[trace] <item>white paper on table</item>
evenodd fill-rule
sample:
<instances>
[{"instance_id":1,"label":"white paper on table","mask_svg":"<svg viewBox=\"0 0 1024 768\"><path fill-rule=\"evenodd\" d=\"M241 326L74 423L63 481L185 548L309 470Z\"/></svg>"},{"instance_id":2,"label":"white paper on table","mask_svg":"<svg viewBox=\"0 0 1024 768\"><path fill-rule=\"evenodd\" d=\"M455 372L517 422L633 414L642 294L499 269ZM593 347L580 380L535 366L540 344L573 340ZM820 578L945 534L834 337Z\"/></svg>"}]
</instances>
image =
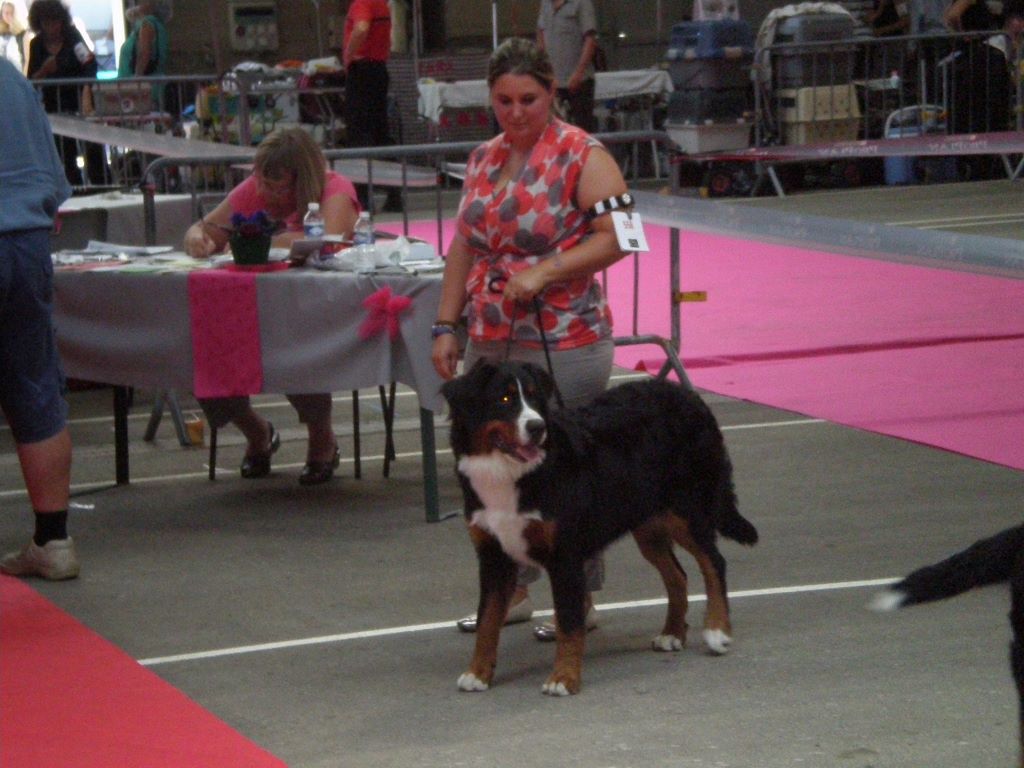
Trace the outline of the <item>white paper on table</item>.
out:
<instances>
[{"instance_id":1,"label":"white paper on table","mask_svg":"<svg viewBox=\"0 0 1024 768\"><path fill-rule=\"evenodd\" d=\"M117 255L123 254L131 256L149 256L173 251L173 246L168 245L138 246L103 242L101 241L89 240L85 248L79 252L86 253L105 253Z\"/></svg>"}]
</instances>

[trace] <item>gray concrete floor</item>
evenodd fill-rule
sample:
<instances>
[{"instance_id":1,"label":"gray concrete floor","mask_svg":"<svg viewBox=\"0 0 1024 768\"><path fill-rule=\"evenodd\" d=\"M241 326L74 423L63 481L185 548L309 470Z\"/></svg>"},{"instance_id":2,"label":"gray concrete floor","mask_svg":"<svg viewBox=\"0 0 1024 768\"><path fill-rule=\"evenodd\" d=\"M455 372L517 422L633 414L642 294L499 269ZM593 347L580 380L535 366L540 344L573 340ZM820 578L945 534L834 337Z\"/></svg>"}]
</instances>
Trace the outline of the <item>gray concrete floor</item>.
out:
<instances>
[{"instance_id":1,"label":"gray concrete floor","mask_svg":"<svg viewBox=\"0 0 1024 768\"><path fill-rule=\"evenodd\" d=\"M363 479L352 478L349 397L337 397L335 416L345 455L339 476L327 486L300 489L296 481L304 454L303 431L282 397L256 399L286 438L269 479L247 482L236 475L243 443L230 429L223 433L219 480L206 481L205 448L180 448L167 422L150 445L141 440L148 408L140 392L131 423L132 484L112 489L113 455L109 391L71 393L75 502L71 524L84 566L78 581L33 584L41 593L237 729L296 768L442 766L710 766L736 768L801 766L997 768L1013 764L1017 747L1015 698L1007 664L1007 593L998 587L889 616L864 609L877 584L1020 521L1023 473L942 451L710 394L734 461L741 507L763 538L752 550L727 543L735 646L725 658L706 655L695 632L681 654L657 654L647 649L664 611L660 581L627 540L607 553L607 584L597 597L602 625L588 637L582 694L568 699L547 699L539 691L553 658L553 647L536 643L524 625L506 629L494 688L482 694L459 693L455 681L471 654L472 638L456 632L453 621L476 606L475 559L460 518L424 523L415 396L399 393L397 461L388 480L381 477L382 431L373 391L363 393ZM9 431L0 425L0 550L22 545L32 526ZM440 452L442 510L460 508L450 453ZM545 579L532 592L538 610L551 607ZM685 560L694 594L704 593L692 561ZM690 624L699 627L704 604L694 600ZM444 424L438 420L438 447L447 446Z\"/></svg>"}]
</instances>

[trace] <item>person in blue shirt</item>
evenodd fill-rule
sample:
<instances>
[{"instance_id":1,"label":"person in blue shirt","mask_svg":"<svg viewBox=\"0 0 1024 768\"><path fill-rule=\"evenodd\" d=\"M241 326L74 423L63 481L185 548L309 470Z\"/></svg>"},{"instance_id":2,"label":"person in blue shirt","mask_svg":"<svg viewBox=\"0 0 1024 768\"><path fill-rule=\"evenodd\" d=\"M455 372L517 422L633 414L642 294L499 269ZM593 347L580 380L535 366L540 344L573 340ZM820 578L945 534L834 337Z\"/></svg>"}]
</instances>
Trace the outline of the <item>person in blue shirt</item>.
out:
<instances>
[{"instance_id":1,"label":"person in blue shirt","mask_svg":"<svg viewBox=\"0 0 1024 768\"><path fill-rule=\"evenodd\" d=\"M35 515L34 538L22 549L0 558L0 572L16 576L36 576L51 580L73 579L80 571L73 540L66 533L72 447L67 425L67 404L64 398L64 381L57 353L52 321L53 272L50 233L60 204L72 194L45 113L34 89L12 63L0 58L0 114L4 115L4 130L0 132L0 288L0 407L12 432L25 483Z\"/></svg>"}]
</instances>

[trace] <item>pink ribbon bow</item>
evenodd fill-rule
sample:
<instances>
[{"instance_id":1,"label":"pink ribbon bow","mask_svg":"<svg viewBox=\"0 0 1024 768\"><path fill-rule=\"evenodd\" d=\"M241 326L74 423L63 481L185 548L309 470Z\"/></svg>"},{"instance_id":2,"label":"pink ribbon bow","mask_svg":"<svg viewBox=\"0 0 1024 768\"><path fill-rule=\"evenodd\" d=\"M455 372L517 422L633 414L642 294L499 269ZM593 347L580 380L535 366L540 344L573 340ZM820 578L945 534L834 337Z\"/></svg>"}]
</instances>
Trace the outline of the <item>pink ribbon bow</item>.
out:
<instances>
[{"instance_id":1,"label":"pink ribbon bow","mask_svg":"<svg viewBox=\"0 0 1024 768\"><path fill-rule=\"evenodd\" d=\"M400 314L409 308L413 301L409 296L399 295L393 296L389 286L385 286L369 296L363 301L363 305L367 310L368 314L360 326L358 331L361 339L365 340L380 333L386 329L390 338L393 342L398 336L400 331Z\"/></svg>"}]
</instances>

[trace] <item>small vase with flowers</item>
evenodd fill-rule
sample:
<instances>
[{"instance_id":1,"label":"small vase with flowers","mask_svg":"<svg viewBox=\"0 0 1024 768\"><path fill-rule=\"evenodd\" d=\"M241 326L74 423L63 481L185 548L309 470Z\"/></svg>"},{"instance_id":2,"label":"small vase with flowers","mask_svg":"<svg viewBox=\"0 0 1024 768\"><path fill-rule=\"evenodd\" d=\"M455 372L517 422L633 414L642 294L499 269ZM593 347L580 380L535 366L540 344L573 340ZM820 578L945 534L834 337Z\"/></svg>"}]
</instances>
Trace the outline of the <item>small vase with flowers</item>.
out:
<instances>
[{"instance_id":1,"label":"small vase with flowers","mask_svg":"<svg viewBox=\"0 0 1024 768\"><path fill-rule=\"evenodd\" d=\"M268 264L272 235L277 229L277 223L270 219L265 211L259 210L249 215L234 213L231 217L232 230L229 239L232 254L235 264L247 266Z\"/></svg>"}]
</instances>

